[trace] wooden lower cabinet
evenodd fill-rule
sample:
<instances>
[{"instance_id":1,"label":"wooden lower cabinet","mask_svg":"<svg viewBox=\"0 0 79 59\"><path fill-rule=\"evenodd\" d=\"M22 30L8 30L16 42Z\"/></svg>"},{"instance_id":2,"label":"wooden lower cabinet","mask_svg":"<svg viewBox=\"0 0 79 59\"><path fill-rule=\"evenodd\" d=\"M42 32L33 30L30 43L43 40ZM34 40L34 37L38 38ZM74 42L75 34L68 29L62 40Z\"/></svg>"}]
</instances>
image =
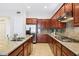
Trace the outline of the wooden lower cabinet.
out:
<instances>
[{"instance_id":1,"label":"wooden lower cabinet","mask_svg":"<svg viewBox=\"0 0 79 59\"><path fill-rule=\"evenodd\" d=\"M61 44L58 42L56 42L56 54L57 56L61 56Z\"/></svg>"},{"instance_id":2,"label":"wooden lower cabinet","mask_svg":"<svg viewBox=\"0 0 79 59\"><path fill-rule=\"evenodd\" d=\"M61 56L61 48L57 46L56 47L56 54L57 56Z\"/></svg>"},{"instance_id":3,"label":"wooden lower cabinet","mask_svg":"<svg viewBox=\"0 0 79 59\"><path fill-rule=\"evenodd\" d=\"M24 56L27 56L28 54L28 43L24 43Z\"/></svg>"},{"instance_id":4,"label":"wooden lower cabinet","mask_svg":"<svg viewBox=\"0 0 79 59\"><path fill-rule=\"evenodd\" d=\"M32 51L31 48L32 48L31 45L32 47L31 38L28 43L28 50L27 48L28 52L28 55L30 55Z\"/></svg>"},{"instance_id":5,"label":"wooden lower cabinet","mask_svg":"<svg viewBox=\"0 0 79 59\"><path fill-rule=\"evenodd\" d=\"M29 39L16 49L9 54L9 56L27 56L31 54L32 50L32 40L31 42L32 38Z\"/></svg>"},{"instance_id":6,"label":"wooden lower cabinet","mask_svg":"<svg viewBox=\"0 0 79 59\"><path fill-rule=\"evenodd\" d=\"M65 47L60 43L58 41L51 37L49 40L49 42L48 42L51 49L51 51L53 51L54 56L76 56L74 53ZM50 37L50 36L49 35L49 37Z\"/></svg>"},{"instance_id":7,"label":"wooden lower cabinet","mask_svg":"<svg viewBox=\"0 0 79 59\"><path fill-rule=\"evenodd\" d=\"M16 56L23 55L22 49L23 51L23 45L22 45L15 50L8 55L11 56Z\"/></svg>"},{"instance_id":8,"label":"wooden lower cabinet","mask_svg":"<svg viewBox=\"0 0 79 59\"><path fill-rule=\"evenodd\" d=\"M23 56L24 55L24 51L23 50L17 55L19 56Z\"/></svg>"},{"instance_id":9,"label":"wooden lower cabinet","mask_svg":"<svg viewBox=\"0 0 79 59\"><path fill-rule=\"evenodd\" d=\"M63 45L62 48L62 56L75 56L75 54L71 51L65 47Z\"/></svg>"},{"instance_id":10,"label":"wooden lower cabinet","mask_svg":"<svg viewBox=\"0 0 79 59\"><path fill-rule=\"evenodd\" d=\"M56 41L54 39L53 42L54 40L53 45L53 52L56 57Z\"/></svg>"},{"instance_id":11,"label":"wooden lower cabinet","mask_svg":"<svg viewBox=\"0 0 79 59\"><path fill-rule=\"evenodd\" d=\"M46 34L37 34L37 43L48 43L48 35Z\"/></svg>"},{"instance_id":12,"label":"wooden lower cabinet","mask_svg":"<svg viewBox=\"0 0 79 59\"><path fill-rule=\"evenodd\" d=\"M29 56L31 54L32 50L31 46L32 48L32 38L29 39L29 40L24 43L24 56Z\"/></svg>"}]
</instances>

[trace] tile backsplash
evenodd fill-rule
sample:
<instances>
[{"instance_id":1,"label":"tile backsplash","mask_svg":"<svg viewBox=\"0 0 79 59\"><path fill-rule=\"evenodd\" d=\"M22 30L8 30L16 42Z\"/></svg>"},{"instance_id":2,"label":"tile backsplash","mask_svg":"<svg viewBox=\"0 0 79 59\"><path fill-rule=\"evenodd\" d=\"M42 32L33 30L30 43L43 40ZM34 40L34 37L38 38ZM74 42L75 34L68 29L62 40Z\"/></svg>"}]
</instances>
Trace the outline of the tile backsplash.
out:
<instances>
[{"instance_id":1,"label":"tile backsplash","mask_svg":"<svg viewBox=\"0 0 79 59\"><path fill-rule=\"evenodd\" d=\"M66 27L65 32L69 34L71 33L79 33L79 27L73 27L73 22L72 21L67 23L66 22ZM73 35L74 34L72 34L72 35Z\"/></svg>"}]
</instances>

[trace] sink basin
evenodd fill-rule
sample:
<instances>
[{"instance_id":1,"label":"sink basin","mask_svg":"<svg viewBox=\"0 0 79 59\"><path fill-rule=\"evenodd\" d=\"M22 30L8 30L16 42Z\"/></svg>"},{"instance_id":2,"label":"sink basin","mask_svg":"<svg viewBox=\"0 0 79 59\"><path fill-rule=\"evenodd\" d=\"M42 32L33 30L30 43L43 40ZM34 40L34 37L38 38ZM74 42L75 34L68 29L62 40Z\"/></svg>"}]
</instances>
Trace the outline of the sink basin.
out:
<instances>
[{"instance_id":1,"label":"sink basin","mask_svg":"<svg viewBox=\"0 0 79 59\"><path fill-rule=\"evenodd\" d=\"M10 41L23 41L20 39L16 39L18 40L13 39Z\"/></svg>"},{"instance_id":2,"label":"sink basin","mask_svg":"<svg viewBox=\"0 0 79 59\"><path fill-rule=\"evenodd\" d=\"M22 37L18 37L17 39L13 39L10 41L21 41L26 38Z\"/></svg>"}]
</instances>

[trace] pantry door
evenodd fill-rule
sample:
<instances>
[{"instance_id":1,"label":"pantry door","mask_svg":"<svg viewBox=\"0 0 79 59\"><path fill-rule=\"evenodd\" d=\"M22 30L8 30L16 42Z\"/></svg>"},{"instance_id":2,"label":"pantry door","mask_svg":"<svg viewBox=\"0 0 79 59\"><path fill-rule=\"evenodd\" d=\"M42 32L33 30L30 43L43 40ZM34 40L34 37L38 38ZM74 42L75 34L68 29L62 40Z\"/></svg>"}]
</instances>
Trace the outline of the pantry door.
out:
<instances>
[{"instance_id":1,"label":"pantry door","mask_svg":"<svg viewBox=\"0 0 79 59\"><path fill-rule=\"evenodd\" d=\"M6 39L6 25L7 21L4 19L0 18L0 40Z\"/></svg>"}]
</instances>

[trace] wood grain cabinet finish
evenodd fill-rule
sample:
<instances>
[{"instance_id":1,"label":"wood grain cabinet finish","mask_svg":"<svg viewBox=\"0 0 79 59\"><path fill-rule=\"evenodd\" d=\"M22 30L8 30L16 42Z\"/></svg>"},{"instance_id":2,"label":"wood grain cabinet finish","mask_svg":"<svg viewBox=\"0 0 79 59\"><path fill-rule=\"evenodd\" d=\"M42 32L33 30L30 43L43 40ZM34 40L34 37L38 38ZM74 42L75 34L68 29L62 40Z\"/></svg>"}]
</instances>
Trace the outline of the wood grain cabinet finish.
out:
<instances>
[{"instance_id":1,"label":"wood grain cabinet finish","mask_svg":"<svg viewBox=\"0 0 79 59\"><path fill-rule=\"evenodd\" d=\"M37 34L37 43L47 43L48 41L47 34Z\"/></svg>"},{"instance_id":2,"label":"wood grain cabinet finish","mask_svg":"<svg viewBox=\"0 0 79 59\"><path fill-rule=\"evenodd\" d=\"M68 49L66 47L62 46L62 56L75 56L75 54Z\"/></svg>"},{"instance_id":3,"label":"wood grain cabinet finish","mask_svg":"<svg viewBox=\"0 0 79 59\"><path fill-rule=\"evenodd\" d=\"M79 3L73 3L73 10L74 22L74 26L79 26Z\"/></svg>"},{"instance_id":4,"label":"wood grain cabinet finish","mask_svg":"<svg viewBox=\"0 0 79 59\"><path fill-rule=\"evenodd\" d=\"M29 40L24 43L24 56L26 56L30 55L32 51L31 52L32 48L31 49L32 45L31 38Z\"/></svg>"},{"instance_id":5,"label":"wood grain cabinet finish","mask_svg":"<svg viewBox=\"0 0 79 59\"><path fill-rule=\"evenodd\" d=\"M35 18L26 18L26 24L37 24L37 19Z\"/></svg>"},{"instance_id":6,"label":"wood grain cabinet finish","mask_svg":"<svg viewBox=\"0 0 79 59\"><path fill-rule=\"evenodd\" d=\"M28 55L30 55L32 51L31 49L32 49L31 37L28 42Z\"/></svg>"},{"instance_id":7,"label":"wood grain cabinet finish","mask_svg":"<svg viewBox=\"0 0 79 59\"><path fill-rule=\"evenodd\" d=\"M24 43L24 56L27 56L28 54L28 43Z\"/></svg>"},{"instance_id":8,"label":"wood grain cabinet finish","mask_svg":"<svg viewBox=\"0 0 79 59\"><path fill-rule=\"evenodd\" d=\"M23 50L17 55L20 56L24 56L24 51Z\"/></svg>"},{"instance_id":9,"label":"wood grain cabinet finish","mask_svg":"<svg viewBox=\"0 0 79 59\"><path fill-rule=\"evenodd\" d=\"M60 43L52 37L48 40L50 41L48 42L52 52L54 55L55 56L76 56L74 53L65 47ZM49 34L48 36L50 37Z\"/></svg>"},{"instance_id":10,"label":"wood grain cabinet finish","mask_svg":"<svg viewBox=\"0 0 79 59\"><path fill-rule=\"evenodd\" d=\"M23 55L22 49L23 51L23 45L19 47L8 55L11 56L16 56Z\"/></svg>"},{"instance_id":11,"label":"wood grain cabinet finish","mask_svg":"<svg viewBox=\"0 0 79 59\"><path fill-rule=\"evenodd\" d=\"M38 19L38 24L41 28L48 29L50 28L50 23L49 19Z\"/></svg>"},{"instance_id":12,"label":"wood grain cabinet finish","mask_svg":"<svg viewBox=\"0 0 79 59\"><path fill-rule=\"evenodd\" d=\"M32 40L31 42L32 38L29 39L20 46L10 53L9 56L27 56L31 54L32 50Z\"/></svg>"},{"instance_id":13,"label":"wood grain cabinet finish","mask_svg":"<svg viewBox=\"0 0 79 59\"><path fill-rule=\"evenodd\" d=\"M56 42L56 54L57 56L61 56L61 44L58 42Z\"/></svg>"},{"instance_id":14,"label":"wood grain cabinet finish","mask_svg":"<svg viewBox=\"0 0 79 59\"><path fill-rule=\"evenodd\" d=\"M64 4L65 12L71 12L72 13L73 12L72 9L73 8L72 5L73 7L72 3L66 3Z\"/></svg>"},{"instance_id":15,"label":"wood grain cabinet finish","mask_svg":"<svg viewBox=\"0 0 79 59\"><path fill-rule=\"evenodd\" d=\"M64 6L62 6L55 14L51 19L51 28L55 28L60 29L65 28L66 24L58 21L58 17L62 16L63 15L65 11Z\"/></svg>"}]
</instances>

